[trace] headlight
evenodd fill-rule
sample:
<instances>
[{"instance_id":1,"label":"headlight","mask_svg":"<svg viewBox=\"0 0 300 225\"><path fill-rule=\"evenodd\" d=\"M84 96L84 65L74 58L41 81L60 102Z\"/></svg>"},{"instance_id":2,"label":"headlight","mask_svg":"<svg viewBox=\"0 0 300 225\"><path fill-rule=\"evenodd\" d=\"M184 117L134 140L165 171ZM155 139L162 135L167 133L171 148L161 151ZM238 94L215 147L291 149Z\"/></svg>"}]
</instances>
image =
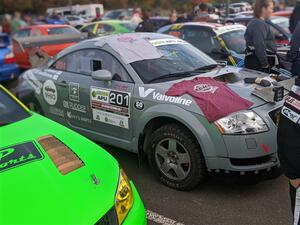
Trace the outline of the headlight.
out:
<instances>
[{"instance_id":1,"label":"headlight","mask_svg":"<svg viewBox=\"0 0 300 225\"><path fill-rule=\"evenodd\" d=\"M128 178L123 169L120 169L119 182L116 195L115 198L115 206L118 219L119 225L121 225L124 220L125 219L133 204L133 196L131 186Z\"/></svg>"},{"instance_id":2,"label":"headlight","mask_svg":"<svg viewBox=\"0 0 300 225\"><path fill-rule=\"evenodd\" d=\"M216 125L222 134L251 134L263 132L268 131L268 127L261 117L260 117L255 113L251 111L239 111L241 112L234 113L226 117L222 118L215 122Z\"/></svg>"}]
</instances>

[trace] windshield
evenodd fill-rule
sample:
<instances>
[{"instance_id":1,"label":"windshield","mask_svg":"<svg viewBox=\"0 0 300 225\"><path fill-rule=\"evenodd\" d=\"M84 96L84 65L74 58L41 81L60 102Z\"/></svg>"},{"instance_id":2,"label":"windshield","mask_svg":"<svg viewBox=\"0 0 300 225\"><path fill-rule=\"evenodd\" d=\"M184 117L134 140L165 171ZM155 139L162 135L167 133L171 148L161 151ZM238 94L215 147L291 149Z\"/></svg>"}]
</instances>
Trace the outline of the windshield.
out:
<instances>
[{"instance_id":1,"label":"windshield","mask_svg":"<svg viewBox=\"0 0 300 225\"><path fill-rule=\"evenodd\" d=\"M245 30L243 29L239 30L237 30L225 33L221 35L220 36L225 43L228 49L235 52L236 53L240 54L244 54L245 52L246 47L246 43L244 38Z\"/></svg>"},{"instance_id":2,"label":"windshield","mask_svg":"<svg viewBox=\"0 0 300 225\"><path fill-rule=\"evenodd\" d=\"M79 31L72 27L58 27L54 28L49 28L48 30L48 34L51 35L67 34L78 34L79 32Z\"/></svg>"},{"instance_id":3,"label":"windshield","mask_svg":"<svg viewBox=\"0 0 300 225\"><path fill-rule=\"evenodd\" d=\"M0 127L5 125L13 123L26 118L30 116L30 114L23 108L5 92L4 92L2 88L0 86Z\"/></svg>"},{"instance_id":4,"label":"windshield","mask_svg":"<svg viewBox=\"0 0 300 225\"><path fill-rule=\"evenodd\" d=\"M113 10L115 11L110 11L106 13L103 17L103 18L108 19L118 19L120 16L122 12L121 10Z\"/></svg>"},{"instance_id":5,"label":"windshield","mask_svg":"<svg viewBox=\"0 0 300 225\"><path fill-rule=\"evenodd\" d=\"M272 18L271 21L275 24L279 26L285 30L286 32L290 33L289 28L289 20L288 18L280 17L278 18Z\"/></svg>"},{"instance_id":6,"label":"windshield","mask_svg":"<svg viewBox=\"0 0 300 225\"><path fill-rule=\"evenodd\" d=\"M144 83L148 83L154 79L170 74L170 78L172 79L172 74L177 74L181 72L193 71L199 68L211 65L216 63L215 61L205 54L196 48L191 45L187 43L183 43L179 44L173 44L161 45L157 47L163 56L158 59L154 59L139 61L131 63L131 64L134 69L138 74ZM180 77L174 75L174 79L180 79Z\"/></svg>"}]
</instances>

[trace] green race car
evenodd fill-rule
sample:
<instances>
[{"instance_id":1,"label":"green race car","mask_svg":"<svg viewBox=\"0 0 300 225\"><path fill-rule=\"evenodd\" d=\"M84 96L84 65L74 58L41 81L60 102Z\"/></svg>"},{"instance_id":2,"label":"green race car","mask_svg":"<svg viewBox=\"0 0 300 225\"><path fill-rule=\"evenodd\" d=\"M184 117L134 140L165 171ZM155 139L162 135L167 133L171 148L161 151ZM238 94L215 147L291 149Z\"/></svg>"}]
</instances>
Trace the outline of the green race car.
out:
<instances>
[{"instance_id":1,"label":"green race car","mask_svg":"<svg viewBox=\"0 0 300 225\"><path fill-rule=\"evenodd\" d=\"M104 21L99 21L88 24L84 26L80 29L81 32L85 32L89 34L91 36L102 36L112 34L125 33L129 33L134 32L137 25L136 25L129 21L113 20L108 20Z\"/></svg>"},{"instance_id":2,"label":"green race car","mask_svg":"<svg viewBox=\"0 0 300 225\"><path fill-rule=\"evenodd\" d=\"M137 191L115 159L97 145L75 132L37 114L30 111L3 87L0 84L0 189L2 193L0 207L0 224L51 224L60 225L70 224L127 225L133 225L146 224L145 209Z\"/></svg>"}]
</instances>

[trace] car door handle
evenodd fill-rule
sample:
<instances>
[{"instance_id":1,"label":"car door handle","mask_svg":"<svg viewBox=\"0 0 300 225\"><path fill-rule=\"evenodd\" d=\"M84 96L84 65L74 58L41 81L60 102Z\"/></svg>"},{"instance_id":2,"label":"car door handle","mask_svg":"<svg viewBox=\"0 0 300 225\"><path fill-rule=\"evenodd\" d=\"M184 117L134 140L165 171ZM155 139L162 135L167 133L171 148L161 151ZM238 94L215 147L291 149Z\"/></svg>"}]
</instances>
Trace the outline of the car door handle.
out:
<instances>
[{"instance_id":1,"label":"car door handle","mask_svg":"<svg viewBox=\"0 0 300 225\"><path fill-rule=\"evenodd\" d=\"M63 87L67 87L68 86L66 81L63 80L63 81L57 83L57 85Z\"/></svg>"}]
</instances>

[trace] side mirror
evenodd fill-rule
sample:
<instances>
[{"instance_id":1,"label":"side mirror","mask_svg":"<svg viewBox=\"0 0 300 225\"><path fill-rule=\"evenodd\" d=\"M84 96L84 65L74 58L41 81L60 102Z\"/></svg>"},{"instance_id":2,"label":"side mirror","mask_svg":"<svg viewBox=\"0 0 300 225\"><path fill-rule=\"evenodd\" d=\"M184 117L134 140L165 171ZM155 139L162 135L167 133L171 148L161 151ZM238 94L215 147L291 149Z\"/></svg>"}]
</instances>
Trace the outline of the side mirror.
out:
<instances>
[{"instance_id":1,"label":"side mirror","mask_svg":"<svg viewBox=\"0 0 300 225\"><path fill-rule=\"evenodd\" d=\"M97 71L93 71L91 75L92 77L92 79L102 81L111 81L113 77L110 71L106 70L95 70Z\"/></svg>"}]
</instances>

